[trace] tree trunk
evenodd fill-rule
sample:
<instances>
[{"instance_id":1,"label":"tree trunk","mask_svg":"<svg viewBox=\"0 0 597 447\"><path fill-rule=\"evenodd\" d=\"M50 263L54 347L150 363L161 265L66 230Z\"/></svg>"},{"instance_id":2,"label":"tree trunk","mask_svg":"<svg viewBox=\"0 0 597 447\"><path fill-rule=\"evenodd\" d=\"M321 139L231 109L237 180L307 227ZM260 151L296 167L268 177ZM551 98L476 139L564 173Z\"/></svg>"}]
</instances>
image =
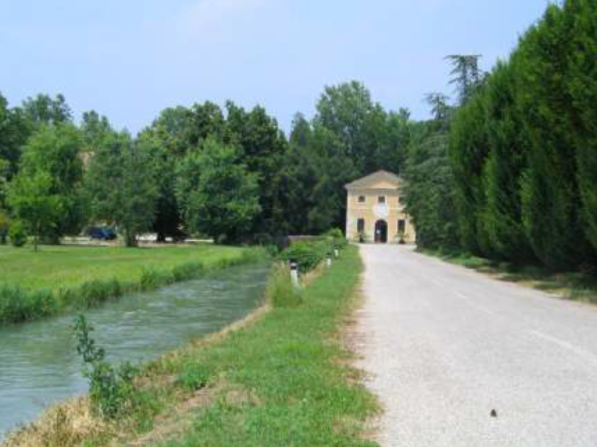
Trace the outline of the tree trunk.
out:
<instances>
[{"instance_id":1,"label":"tree trunk","mask_svg":"<svg viewBox=\"0 0 597 447\"><path fill-rule=\"evenodd\" d=\"M135 232L125 231L125 245L128 247L138 247L138 243Z\"/></svg>"}]
</instances>

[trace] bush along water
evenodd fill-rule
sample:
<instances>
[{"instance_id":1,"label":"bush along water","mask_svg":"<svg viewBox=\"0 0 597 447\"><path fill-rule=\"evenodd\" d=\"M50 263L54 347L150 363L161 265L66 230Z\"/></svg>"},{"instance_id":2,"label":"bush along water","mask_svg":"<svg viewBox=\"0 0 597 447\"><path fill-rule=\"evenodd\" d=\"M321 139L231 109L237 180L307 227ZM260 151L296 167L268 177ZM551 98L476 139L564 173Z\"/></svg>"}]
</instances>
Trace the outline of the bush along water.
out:
<instances>
[{"instance_id":1,"label":"bush along water","mask_svg":"<svg viewBox=\"0 0 597 447\"><path fill-rule=\"evenodd\" d=\"M106 420L113 420L135 405L134 379L140 370L129 363L125 363L115 368L105 361L105 352L103 348L98 347L90 335L93 330L92 326L88 324L84 316L80 315L75 319L74 330L77 341L77 353L81 356L84 366L84 376L89 380L89 395L92 409L95 414Z\"/></svg>"},{"instance_id":2,"label":"bush along water","mask_svg":"<svg viewBox=\"0 0 597 447\"><path fill-rule=\"evenodd\" d=\"M152 290L174 283L198 278L210 272L234 266L256 262L268 258L266 249L249 249L238 258L232 259L223 259L208 265L200 261L195 261L182 264L169 269L144 269L138 281L122 281L115 278L107 280L93 280L74 287L60 288L53 290L44 289L30 290L19 286L5 285L0 285L0 325L18 323L40 319L71 310L83 310L96 307L111 299L116 299L126 294Z\"/></svg>"},{"instance_id":3,"label":"bush along water","mask_svg":"<svg viewBox=\"0 0 597 447\"><path fill-rule=\"evenodd\" d=\"M307 273L316 268L320 263L324 262L327 256L333 256L336 250L339 252L345 248L348 243L339 229L333 229L316 240L312 241L298 242L294 243L279 255L280 259L287 262L297 262L299 270L302 274Z\"/></svg>"}]
</instances>

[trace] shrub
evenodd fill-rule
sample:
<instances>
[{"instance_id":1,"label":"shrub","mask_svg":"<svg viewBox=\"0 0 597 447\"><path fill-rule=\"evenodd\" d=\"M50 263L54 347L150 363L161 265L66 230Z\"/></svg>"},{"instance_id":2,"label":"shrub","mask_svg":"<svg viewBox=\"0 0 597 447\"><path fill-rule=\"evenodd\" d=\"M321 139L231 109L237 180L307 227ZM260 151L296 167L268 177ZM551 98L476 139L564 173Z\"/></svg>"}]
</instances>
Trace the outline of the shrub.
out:
<instances>
[{"instance_id":1,"label":"shrub","mask_svg":"<svg viewBox=\"0 0 597 447\"><path fill-rule=\"evenodd\" d=\"M303 301L302 292L291 283L290 270L288 266L283 264L278 264L274 269L268 282L266 294L271 303L274 308L292 308L300 306Z\"/></svg>"},{"instance_id":2,"label":"shrub","mask_svg":"<svg viewBox=\"0 0 597 447\"><path fill-rule=\"evenodd\" d=\"M334 249L343 249L347 246L348 242L343 233L340 229L337 228L330 230L324 235L331 243Z\"/></svg>"},{"instance_id":3,"label":"shrub","mask_svg":"<svg viewBox=\"0 0 597 447\"><path fill-rule=\"evenodd\" d=\"M56 311L57 304L50 291L45 290L33 291L26 291L19 287L15 286L2 286L0 289L0 322L5 323L18 323L44 317L50 315Z\"/></svg>"},{"instance_id":4,"label":"shrub","mask_svg":"<svg viewBox=\"0 0 597 447\"><path fill-rule=\"evenodd\" d=\"M325 258L327 254L331 249L331 244L327 241L319 241L317 242L298 242L293 244L281 253L280 258L285 261L294 261L298 263L299 271L303 273L309 272L319 265Z\"/></svg>"},{"instance_id":5,"label":"shrub","mask_svg":"<svg viewBox=\"0 0 597 447\"><path fill-rule=\"evenodd\" d=\"M89 380L90 390L89 395L93 410L99 414L103 419L113 420L130 408L135 401L134 379L140 371L129 363L123 363L116 369L105 361L105 350L97 346L94 340L90 337L93 327L88 324L84 316L80 315L75 321L74 329L77 340L77 352L82 358L85 366L84 375Z\"/></svg>"},{"instance_id":6,"label":"shrub","mask_svg":"<svg viewBox=\"0 0 597 447\"><path fill-rule=\"evenodd\" d=\"M11 242L13 246L18 247L23 247L27 242L27 234L25 230L24 226L22 222L17 220L12 223L9 230L9 237Z\"/></svg>"}]
</instances>

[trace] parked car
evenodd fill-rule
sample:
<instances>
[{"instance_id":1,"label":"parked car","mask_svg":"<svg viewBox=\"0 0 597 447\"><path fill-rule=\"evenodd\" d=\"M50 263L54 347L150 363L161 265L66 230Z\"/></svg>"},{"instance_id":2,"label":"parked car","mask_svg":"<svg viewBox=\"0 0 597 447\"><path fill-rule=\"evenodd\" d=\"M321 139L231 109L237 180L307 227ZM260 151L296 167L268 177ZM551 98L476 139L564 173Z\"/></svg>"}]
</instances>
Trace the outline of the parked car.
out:
<instances>
[{"instance_id":1,"label":"parked car","mask_svg":"<svg viewBox=\"0 0 597 447\"><path fill-rule=\"evenodd\" d=\"M87 234L91 239L106 240L114 240L117 238L117 234L111 228L107 227L93 227L88 230Z\"/></svg>"}]
</instances>

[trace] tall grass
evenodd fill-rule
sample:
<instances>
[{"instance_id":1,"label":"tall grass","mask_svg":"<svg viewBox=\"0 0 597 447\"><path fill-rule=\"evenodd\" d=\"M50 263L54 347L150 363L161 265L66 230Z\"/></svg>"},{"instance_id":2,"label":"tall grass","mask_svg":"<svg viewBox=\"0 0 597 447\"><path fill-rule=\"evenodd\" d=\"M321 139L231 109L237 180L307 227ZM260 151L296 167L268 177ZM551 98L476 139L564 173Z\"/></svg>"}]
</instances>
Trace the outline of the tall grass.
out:
<instances>
[{"instance_id":1,"label":"tall grass","mask_svg":"<svg viewBox=\"0 0 597 447\"><path fill-rule=\"evenodd\" d=\"M245 250L238 257L217 259L209 262L197 261L192 261L166 268L160 268L153 266L144 268L138 280L125 280L116 278L104 279L93 279L76 286L60 287L54 290L46 288L30 290L19 286L7 285L0 285L0 324L12 324L35 320L70 311L79 311L99 306L109 300L118 298L126 294L148 291L177 282L198 278L212 271L232 266L254 262L267 257L267 252L259 247Z\"/></svg>"},{"instance_id":2,"label":"tall grass","mask_svg":"<svg viewBox=\"0 0 597 447\"><path fill-rule=\"evenodd\" d=\"M290 269L287 265L281 264L277 264L274 268L270 276L266 290L266 294L269 301L274 308L295 308L299 306L303 303L303 292L292 284L290 274Z\"/></svg>"}]
</instances>

